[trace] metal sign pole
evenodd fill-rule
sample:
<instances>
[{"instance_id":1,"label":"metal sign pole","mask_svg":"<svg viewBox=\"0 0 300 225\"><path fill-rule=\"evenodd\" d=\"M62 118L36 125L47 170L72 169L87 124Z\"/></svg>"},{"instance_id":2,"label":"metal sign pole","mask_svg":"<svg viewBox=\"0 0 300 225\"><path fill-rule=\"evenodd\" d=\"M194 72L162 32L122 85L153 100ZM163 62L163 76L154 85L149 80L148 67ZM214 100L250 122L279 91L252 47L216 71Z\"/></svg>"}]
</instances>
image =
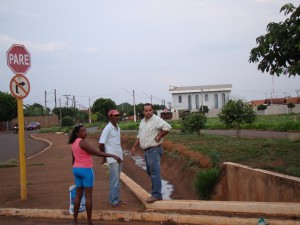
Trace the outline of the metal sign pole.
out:
<instances>
[{"instance_id":1,"label":"metal sign pole","mask_svg":"<svg viewBox=\"0 0 300 225\"><path fill-rule=\"evenodd\" d=\"M18 139L19 137L19 154L20 174L20 180L21 194L21 198L22 200L26 200L27 198L26 179L26 166L25 147L25 134L24 121L23 104L23 100L21 99L17 99L18 113L19 134Z\"/></svg>"}]
</instances>

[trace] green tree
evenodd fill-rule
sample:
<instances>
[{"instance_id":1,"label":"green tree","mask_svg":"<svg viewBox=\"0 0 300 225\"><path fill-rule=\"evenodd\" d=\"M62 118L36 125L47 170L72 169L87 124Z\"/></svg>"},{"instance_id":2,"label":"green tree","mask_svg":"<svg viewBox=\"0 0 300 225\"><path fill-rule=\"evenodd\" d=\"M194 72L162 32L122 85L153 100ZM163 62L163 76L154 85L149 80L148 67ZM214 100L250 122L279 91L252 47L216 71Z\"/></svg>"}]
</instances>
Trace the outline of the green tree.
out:
<instances>
[{"instance_id":1,"label":"green tree","mask_svg":"<svg viewBox=\"0 0 300 225\"><path fill-rule=\"evenodd\" d=\"M72 126L74 125L74 122L73 118L70 117L70 116L67 116L63 117L61 124L63 127Z\"/></svg>"},{"instance_id":2,"label":"green tree","mask_svg":"<svg viewBox=\"0 0 300 225\"><path fill-rule=\"evenodd\" d=\"M287 107L291 109L291 113L292 111L292 110L295 106L296 105L292 102L289 102L287 105Z\"/></svg>"},{"instance_id":3,"label":"green tree","mask_svg":"<svg viewBox=\"0 0 300 225\"><path fill-rule=\"evenodd\" d=\"M258 66L258 70L261 70L264 74L264 72L268 72L272 75L280 76L281 74L290 76L294 75L300 75L300 28L300 6L294 8L293 4L286 4L281 8L280 12L284 11L285 16L286 15L290 14L290 17L283 22L276 23L272 22L267 25L267 34L260 36L256 39L258 46L250 51L249 63L255 63L259 62Z\"/></svg>"},{"instance_id":4,"label":"green tree","mask_svg":"<svg viewBox=\"0 0 300 225\"><path fill-rule=\"evenodd\" d=\"M138 119L142 119L144 116L143 112L144 108L144 103L140 103L136 105L136 115Z\"/></svg>"},{"instance_id":5,"label":"green tree","mask_svg":"<svg viewBox=\"0 0 300 225\"><path fill-rule=\"evenodd\" d=\"M94 102L94 103L91 109L92 113L99 113L106 118L108 117L108 111L112 109L116 109L116 103L110 99L100 98Z\"/></svg>"},{"instance_id":6,"label":"green tree","mask_svg":"<svg viewBox=\"0 0 300 225\"><path fill-rule=\"evenodd\" d=\"M16 98L11 95L0 91L0 121L9 121L17 117L18 114L17 109L17 103Z\"/></svg>"},{"instance_id":7,"label":"green tree","mask_svg":"<svg viewBox=\"0 0 300 225\"><path fill-rule=\"evenodd\" d=\"M201 128L202 130L205 126L207 119L204 113L193 113L188 115L184 118L186 119L182 121L183 125L183 129L186 130L187 130L192 133L196 131L199 136L201 133Z\"/></svg>"},{"instance_id":8,"label":"green tree","mask_svg":"<svg viewBox=\"0 0 300 225\"><path fill-rule=\"evenodd\" d=\"M88 121L89 119L89 114L85 111L79 111L79 109L75 118L75 121L78 123L84 123Z\"/></svg>"},{"instance_id":9,"label":"green tree","mask_svg":"<svg viewBox=\"0 0 300 225\"><path fill-rule=\"evenodd\" d=\"M41 105L37 103L32 104L34 105L28 105L30 104L24 105L24 116L40 116L44 115L44 107Z\"/></svg>"},{"instance_id":10,"label":"green tree","mask_svg":"<svg viewBox=\"0 0 300 225\"><path fill-rule=\"evenodd\" d=\"M241 125L248 123L252 123L256 119L256 115L251 105L245 103L241 100L233 101L234 100L229 100L229 102L225 105L224 106L221 111L218 115L219 118L227 127L236 129L238 138L239 140L240 134Z\"/></svg>"},{"instance_id":11,"label":"green tree","mask_svg":"<svg viewBox=\"0 0 300 225\"><path fill-rule=\"evenodd\" d=\"M75 119L76 115L77 115L78 109L71 108L67 107L57 107L52 110L52 111L55 115L59 117L60 120L65 117L66 116L68 116L74 119ZM60 118L60 114L61 116L62 118Z\"/></svg>"},{"instance_id":12,"label":"green tree","mask_svg":"<svg viewBox=\"0 0 300 225\"><path fill-rule=\"evenodd\" d=\"M258 112L259 111L267 109L267 105L263 104L260 104L257 108Z\"/></svg>"},{"instance_id":13,"label":"green tree","mask_svg":"<svg viewBox=\"0 0 300 225\"><path fill-rule=\"evenodd\" d=\"M122 103L119 105L117 105L117 110L123 115L125 112L126 116L133 115L133 106L131 104L127 103Z\"/></svg>"}]
</instances>

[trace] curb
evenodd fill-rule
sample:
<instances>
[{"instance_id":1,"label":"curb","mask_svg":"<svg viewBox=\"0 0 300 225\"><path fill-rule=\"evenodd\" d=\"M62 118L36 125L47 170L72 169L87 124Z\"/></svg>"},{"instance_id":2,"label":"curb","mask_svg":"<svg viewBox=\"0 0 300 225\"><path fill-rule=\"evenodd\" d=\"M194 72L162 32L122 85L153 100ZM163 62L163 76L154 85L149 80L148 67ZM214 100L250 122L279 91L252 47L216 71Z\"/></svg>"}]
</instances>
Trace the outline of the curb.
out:
<instances>
[{"instance_id":1,"label":"curb","mask_svg":"<svg viewBox=\"0 0 300 225\"><path fill-rule=\"evenodd\" d=\"M258 221L258 218L232 217L228 217L220 215L192 215L176 213L177 212L171 213L148 212L116 211L105 211L93 210L93 220L122 220L126 221L135 220L143 221L160 222L166 221L170 220L174 222L184 224L184 223L193 224L218 225L226 225L230 224L243 225L257 225ZM0 209L0 216L20 216L32 218L40 217L40 218L63 219L72 219L72 215L69 214L68 210L38 209L22 209L9 208L5 209ZM268 223L274 225L299 225L300 221L293 220L275 219L267 219ZM86 219L86 213L79 213L78 219Z\"/></svg>"}]
</instances>

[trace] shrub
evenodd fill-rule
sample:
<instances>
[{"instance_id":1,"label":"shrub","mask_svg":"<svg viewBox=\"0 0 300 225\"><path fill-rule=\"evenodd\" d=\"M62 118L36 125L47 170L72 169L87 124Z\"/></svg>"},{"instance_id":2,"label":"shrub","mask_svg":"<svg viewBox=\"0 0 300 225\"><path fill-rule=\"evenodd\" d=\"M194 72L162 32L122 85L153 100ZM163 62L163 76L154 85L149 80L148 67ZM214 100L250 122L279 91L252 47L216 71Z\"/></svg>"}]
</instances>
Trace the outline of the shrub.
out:
<instances>
[{"instance_id":1,"label":"shrub","mask_svg":"<svg viewBox=\"0 0 300 225\"><path fill-rule=\"evenodd\" d=\"M187 130L192 133L194 132L198 132L196 133L200 134L200 130L205 127L205 122L206 124L207 119L203 113L192 113L194 114L189 114L183 121L183 129L186 130Z\"/></svg>"},{"instance_id":2,"label":"shrub","mask_svg":"<svg viewBox=\"0 0 300 225\"><path fill-rule=\"evenodd\" d=\"M289 102L287 105L287 107L291 109L291 113L292 111L292 110L295 106L296 105L292 102Z\"/></svg>"},{"instance_id":3,"label":"shrub","mask_svg":"<svg viewBox=\"0 0 300 225\"><path fill-rule=\"evenodd\" d=\"M252 107L248 103L244 103L242 100L232 101L234 100L229 100L218 115L220 120L228 127L231 128L235 128L237 132L237 136L239 140L239 138L241 126L245 124L250 124L254 122L256 118L256 115Z\"/></svg>"},{"instance_id":4,"label":"shrub","mask_svg":"<svg viewBox=\"0 0 300 225\"><path fill-rule=\"evenodd\" d=\"M200 110L199 108L199 112L201 112L208 113L209 111L209 110L208 106L204 105L201 105Z\"/></svg>"},{"instance_id":5,"label":"shrub","mask_svg":"<svg viewBox=\"0 0 300 225\"><path fill-rule=\"evenodd\" d=\"M74 125L74 121L71 117L67 116L66 116L62 119L61 124L63 126L73 126Z\"/></svg>"},{"instance_id":6,"label":"shrub","mask_svg":"<svg viewBox=\"0 0 300 225\"><path fill-rule=\"evenodd\" d=\"M220 161L220 155L218 151L214 150L210 151L209 150L208 154L207 154L211 161L212 165L212 167L217 167L218 169L218 165Z\"/></svg>"},{"instance_id":7,"label":"shrub","mask_svg":"<svg viewBox=\"0 0 300 225\"><path fill-rule=\"evenodd\" d=\"M200 199L207 200L209 200L211 196L213 191L213 187L215 186L220 170L221 169L215 168L209 168L211 169L200 170L197 174L196 179L194 185L196 189L198 195Z\"/></svg>"},{"instance_id":8,"label":"shrub","mask_svg":"<svg viewBox=\"0 0 300 225\"><path fill-rule=\"evenodd\" d=\"M263 104L260 104L257 108L258 111L261 111L267 109L267 105Z\"/></svg>"}]
</instances>

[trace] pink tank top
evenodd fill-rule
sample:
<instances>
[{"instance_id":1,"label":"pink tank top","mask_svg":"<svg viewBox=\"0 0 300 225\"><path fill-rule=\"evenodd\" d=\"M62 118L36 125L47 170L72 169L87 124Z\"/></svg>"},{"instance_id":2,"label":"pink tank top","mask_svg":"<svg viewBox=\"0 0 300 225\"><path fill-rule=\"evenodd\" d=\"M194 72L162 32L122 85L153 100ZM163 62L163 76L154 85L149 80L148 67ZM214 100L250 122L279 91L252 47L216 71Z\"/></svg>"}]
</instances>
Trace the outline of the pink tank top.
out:
<instances>
[{"instance_id":1,"label":"pink tank top","mask_svg":"<svg viewBox=\"0 0 300 225\"><path fill-rule=\"evenodd\" d=\"M77 138L72 145L72 151L75 158L75 160L73 166L73 167L78 168L92 168L93 166L93 164L92 155L88 153L84 150L80 148L79 144L82 139L81 138Z\"/></svg>"}]
</instances>

